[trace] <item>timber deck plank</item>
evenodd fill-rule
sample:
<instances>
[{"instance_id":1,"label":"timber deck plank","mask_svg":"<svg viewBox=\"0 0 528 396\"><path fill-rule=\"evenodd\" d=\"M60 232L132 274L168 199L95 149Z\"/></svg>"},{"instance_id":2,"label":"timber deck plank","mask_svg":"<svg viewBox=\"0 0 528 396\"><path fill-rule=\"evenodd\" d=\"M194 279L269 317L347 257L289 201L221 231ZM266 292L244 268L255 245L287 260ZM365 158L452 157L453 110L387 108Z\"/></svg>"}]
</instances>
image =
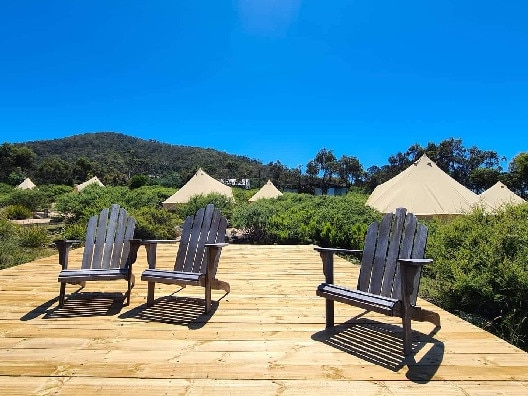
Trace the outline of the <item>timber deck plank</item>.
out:
<instances>
[{"instance_id":1,"label":"timber deck plank","mask_svg":"<svg viewBox=\"0 0 528 396\"><path fill-rule=\"evenodd\" d=\"M66 302L62 309L57 307L59 265L57 255L0 271L0 387L2 394L83 395L169 394L196 395L218 393L240 395L255 393L262 395L351 394L374 395L418 394L439 395L528 395L528 354L500 339L420 299L419 304L440 313L443 328L435 332L433 324L414 322L413 357L405 359L402 353L400 319L372 313L364 314L362 310L343 304L336 304L336 323L342 323L334 333L324 332L324 299L315 295L316 286L324 279L320 257L311 246L280 246L228 245L223 251L217 275L231 284L231 294L213 291L213 300L219 300L209 315L203 315L203 288L156 285L157 300L153 307L146 307L146 283L139 280L141 271L146 268L145 251L141 250L134 268L136 279L130 306L123 306L124 281L88 283L86 288ZM336 257L336 282L355 286L359 266ZM174 264L175 246L161 244L158 248L158 263L168 269ZM81 250L74 250L69 258L73 261L80 258ZM77 289L67 286L67 294Z\"/></svg>"}]
</instances>

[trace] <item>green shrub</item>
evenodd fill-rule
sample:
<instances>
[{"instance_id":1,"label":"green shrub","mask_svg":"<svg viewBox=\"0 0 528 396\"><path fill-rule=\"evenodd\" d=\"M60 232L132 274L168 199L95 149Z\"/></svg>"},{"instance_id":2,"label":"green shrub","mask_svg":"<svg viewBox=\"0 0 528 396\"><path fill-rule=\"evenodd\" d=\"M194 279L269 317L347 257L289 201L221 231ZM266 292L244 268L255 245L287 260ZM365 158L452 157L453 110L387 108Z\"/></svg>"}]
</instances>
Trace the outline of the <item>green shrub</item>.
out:
<instances>
[{"instance_id":1,"label":"green shrub","mask_svg":"<svg viewBox=\"0 0 528 396\"><path fill-rule=\"evenodd\" d=\"M4 213L7 218L13 220L22 220L27 219L32 217L32 213L31 210L26 207L19 205L9 205L9 206L5 208Z\"/></svg>"},{"instance_id":2,"label":"green shrub","mask_svg":"<svg viewBox=\"0 0 528 396\"><path fill-rule=\"evenodd\" d=\"M40 257L44 257L54 253L54 250L44 248L40 245L36 248L29 248L21 245L26 244L31 245L30 240L39 240L39 238L29 237L26 241L24 238L26 232L29 234L31 231L25 231L23 227L12 223L8 220L0 216L0 269L2 269L28 262Z\"/></svg>"},{"instance_id":3,"label":"green shrub","mask_svg":"<svg viewBox=\"0 0 528 396\"><path fill-rule=\"evenodd\" d=\"M163 209L153 208L143 208L136 211L132 214L136 220L136 224L135 237L141 239L174 239L181 235L178 227L184 222L174 213Z\"/></svg>"},{"instance_id":4,"label":"green shrub","mask_svg":"<svg viewBox=\"0 0 528 396\"><path fill-rule=\"evenodd\" d=\"M233 200L224 195L215 193L204 195L196 195L191 197L188 202L177 206L174 211L180 218L184 219L189 216L195 214L199 209L204 207L208 204L212 204L221 211L222 215L226 217L229 221L232 215L234 204Z\"/></svg>"},{"instance_id":5,"label":"green shrub","mask_svg":"<svg viewBox=\"0 0 528 396\"><path fill-rule=\"evenodd\" d=\"M421 294L439 306L479 325L524 349L528 350L528 306L526 298L528 294L528 267L526 259L528 255L528 203L515 207L508 207L492 215L476 210L470 214L459 217L449 222L435 224L429 237L426 255L434 260L433 264L425 268Z\"/></svg>"},{"instance_id":6,"label":"green shrub","mask_svg":"<svg viewBox=\"0 0 528 396\"><path fill-rule=\"evenodd\" d=\"M91 185L79 192L73 192L59 196L56 202L56 210L64 214L66 223L71 223L82 222L86 223L91 216L99 213L104 208L110 207L110 205L116 203L128 209L126 205L126 200L129 189L126 187L103 187L96 185Z\"/></svg>"},{"instance_id":7,"label":"green shrub","mask_svg":"<svg viewBox=\"0 0 528 396\"><path fill-rule=\"evenodd\" d=\"M243 230L247 239L256 243L305 244L314 243L322 246L326 246L361 249L368 224L382 217L379 213L365 205L367 196L363 194L353 193L338 197L324 196L315 197L310 195L286 193L277 199L261 199L248 205L236 205L233 214L233 226Z\"/></svg>"},{"instance_id":8,"label":"green shrub","mask_svg":"<svg viewBox=\"0 0 528 396\"><path fill-rule=\"evenodd\" d=\"M0 240L3 244L6 241L16 237L17 233L18 226L9 221L8 219L2 216L1 218L0 216Z\"/></svg>"},{"instance_id":9,"label":"green shrub","mask_svg":"<svg viewBox=\"0 0 528 396\"><path fill-rule=\"evenodd\" d=\"M88 225L78 222L80 223L67 224L64 228L64 229L62 233L62 238L70 240L79 240L84 241L86 236L86 230L87 232L86 226Z\"/></svg>"},{"instance_id":10,"label":"green shrub","mask_svg":"<svg viewBox=\"0 0 528 396\"><path fill-rule=\"evenodd\" d=\"M142 175L138 174L131 177L128 184L130 189L135 189L148 185L151 181L150 177L146 175Z\"/></svg>"},{"instance_id":11,"label":"green shrub","mask_svg":"<svg viewBox=\"0 0 528 396\"><path fill-rule=\"evenodd\" d=\"M160 208L162 202L172 195L174 189L158 186L144 186L139 188L131 190L127 192L123 203L124 207L131 210L134 209L141 209L147 207L156 208Z\"/></svg>"},{"instance_id":12,"label":"green shrub","mask_svg":"<svg viewBox=\"0 0 528 396\"><path fill-rule=\"evenodd\" d=\"M12 205L23 206L27 208L32 212L42 210L49 207L51 203L50 199L43 192L38 189L28 189L24 190L15 188L7 197L4 202L4 203L8 205Z\"/></svg>"},{"instance_id":13,"label":"green shrub","mask_svg":"<svg viewBox=\"0 0 528 396\"><path fill-rule=\"evenodd\" d=\"M50 239L46 227L37 226L33 225L34 226L25 226L20 228L18 233L19 243L20 246L30 248L40 248L48 246L50 242Z\"/></svg>"}]
</instances>

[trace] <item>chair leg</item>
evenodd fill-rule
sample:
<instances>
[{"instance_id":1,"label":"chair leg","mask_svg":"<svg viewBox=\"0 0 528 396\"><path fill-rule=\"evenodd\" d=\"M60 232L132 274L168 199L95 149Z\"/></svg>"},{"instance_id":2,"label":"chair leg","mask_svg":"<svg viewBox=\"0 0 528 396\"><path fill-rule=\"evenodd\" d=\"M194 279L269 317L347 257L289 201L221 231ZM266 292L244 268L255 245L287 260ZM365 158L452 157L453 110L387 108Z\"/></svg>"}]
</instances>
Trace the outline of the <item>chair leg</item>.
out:
<instances>
[{"instance_id":1,"label":"chair leg","mask_svg":"<svg viewBox=\"0 0 528 396\"><path fill-rule=\"evenodd\" d=\"M329 299L326 299L326 328L330 328L334 327L334 301Z\"/></svg>"},{"instance_id":2,"label":"chair leg","mask_svg":"<svg viewBox=\"0 0 528 396\"><path fill-rule=\"evenodd\" d=\"M402 319L403 331L403 345L404 355L407 356L411 354L412 352L412 338L411 319L408 317L404 316Z\"/></svg>"},{"instance_id":3,"label":"chair leg","mask_svg":"<svg viewBox=\"0 0 528 396\"><path fill-rule=\"evenodd\" d=\"M127 299L126 304L127 306L130 305L131 293L131 291L135 284L135 279L133 274L130 274L129 278L128 279Z\"/></svg>"},{"instance_id":4,"label":"chair leg","mask_svg":"<svg viewBox=\"0 0 528 396\"><path fill-rule=\"evenodd\" d=\"M60 284L59 304L59 307L61 307L64 305L65 299L65 295L66 283L62 282Z\"/></svg>"},{"instance_id":5,"label":"chair leg","mask_svg":"<svg viewBox=\"0 0 528 396\"><path fill-rule=\"evenodd\" d=\"M147 306L149 306L153 305L154 301L155 286L155 282L150 282L149 280L148 284L147 299Z\"/></svg>"},{"instance_id":6,"label":"chair leg","mask_svg":"<svg viewBox=\"0 0 528 396\"><path fill-rule=\"evenodd\" d=\"M211 287L210 283L207 283L205 289L205 313L207 314L211 310L212 302L212 298Z\"/></svg>"}]
</instances>

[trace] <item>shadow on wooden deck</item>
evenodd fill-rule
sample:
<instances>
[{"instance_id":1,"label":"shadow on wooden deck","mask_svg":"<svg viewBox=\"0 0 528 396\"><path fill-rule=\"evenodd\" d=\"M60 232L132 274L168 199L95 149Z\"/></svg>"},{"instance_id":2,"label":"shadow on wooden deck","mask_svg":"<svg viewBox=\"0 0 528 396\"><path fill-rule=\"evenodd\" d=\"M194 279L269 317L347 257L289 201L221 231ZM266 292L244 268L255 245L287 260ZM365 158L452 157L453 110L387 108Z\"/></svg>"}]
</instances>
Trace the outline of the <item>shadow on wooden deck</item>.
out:
<instances>
[{"instance_id":1,"label":"shadow on wooden deck","mask_svg":"<svg viewBox=\"0 0 528 396\"><path fill-rule=\"evenodd\" d=\"M133 319L150 322L156 322L177 325L182 325L186 326L190 329L198 329L202 327L207 323L218 308L218 301L213 301L211 309L208 314L204 314L205 302L202 298L184 297L169 295L155 299L153 305L149 306L145 303L122 314L118 318L125 319Z\"/></svg>"},{"instance_id":2,"label":"shadow on wooden deck","mask_svg":"<svg viewBox=\"0 0 528 396\"><path fill-rule=\"evenodd\" d=\"M413 330L413 354L405 357L403 352L402 333L402 327L398 325L383 323L361 317L362 314L330 329L326 329L313 334L311 339L318 341L366 361L396 372L407 366L408 370L406 377L410 380L417 383L426 383L430 381L437 371L443 359L444 351L444 343L434 338L440 328L435 328L431 333L426 334ZM420 360L415 359L420 354Z\"/></svg>"},{"instance_id":3,"label":"shadow on wooden deck","mask_svg":"<svg viewBox=\"0 0 528 396\"><path fill-rule=\"evenodd\" d=\"M122 293L96 292L79 292L82 288L77 291L67 296L67 299L62 307L54 306L58 301L58 296L42 304L21 317L22 321L32 320L42 316L43 319L69 318L78 317L111 316L119 314L124 306L125 295Z\"/></svg>"}]
</instances>

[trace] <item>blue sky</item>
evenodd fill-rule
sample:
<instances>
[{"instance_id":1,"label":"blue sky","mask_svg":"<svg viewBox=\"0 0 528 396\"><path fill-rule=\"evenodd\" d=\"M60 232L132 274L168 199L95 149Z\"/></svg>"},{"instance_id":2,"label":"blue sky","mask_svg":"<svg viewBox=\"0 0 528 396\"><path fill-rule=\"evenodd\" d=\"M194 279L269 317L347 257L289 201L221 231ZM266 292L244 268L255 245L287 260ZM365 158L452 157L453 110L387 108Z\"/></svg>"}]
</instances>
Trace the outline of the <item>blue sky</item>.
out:
<instances>
[{"instance_id":1,"label":"blue sky","mask_svg":"<svg viewBox=\"0 0 528 396\"><path fill-rule=\"evenodd\" d=\"M28 1L3 2L0 14L0 141L17 142L59 138L87 132L112 131L173 144L207 147L254 158L266 163L279 160L288 167L304 166L322 147L333 151L336 156L357 156L364 167L385 165L389 156L405 150L412 144L438 143L452 137L462 140L464 146L494 151L510 160L518 153L528 151L528 7L527 1L404 1L304 0L116 1Z\"/></svg>"}]
</instances>

